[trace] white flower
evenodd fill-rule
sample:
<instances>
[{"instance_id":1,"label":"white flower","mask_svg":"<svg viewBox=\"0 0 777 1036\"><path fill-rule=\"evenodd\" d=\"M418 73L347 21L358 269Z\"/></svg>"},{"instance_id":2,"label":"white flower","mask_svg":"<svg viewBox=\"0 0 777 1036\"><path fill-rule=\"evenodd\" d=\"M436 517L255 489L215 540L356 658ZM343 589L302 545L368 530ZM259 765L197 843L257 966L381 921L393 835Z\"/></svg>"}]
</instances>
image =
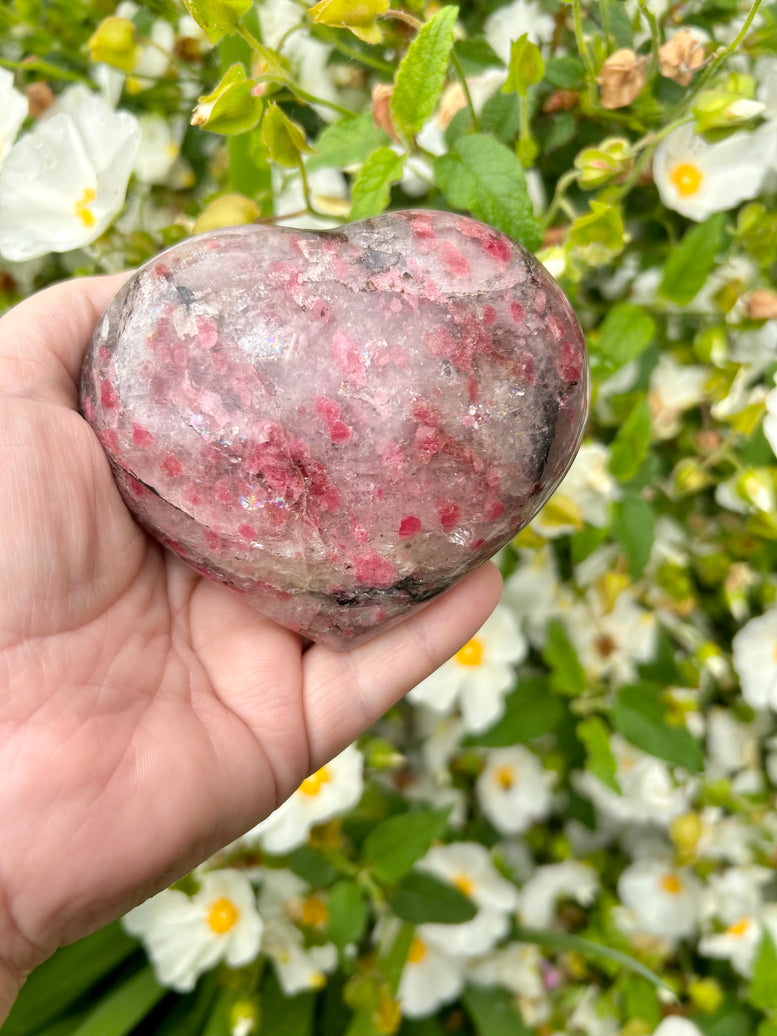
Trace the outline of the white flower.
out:
<instances>
[{"instance_id":1,"label":"white flower","mask_svg":"<svg viewBox=\"0 0 777 1036\"><path fill-rule=\"evenodd\" d=\"M426 1017L436 1012L438 1008L456 999L464 987L466 963L464 959L450 956L423 935L423 924L415 931L398 989L397 996L403 1015L409 1018Z\"/></svg>"},{"instance_id":2,"label":"white flower","mask_svg":"<svg viewBox=\"0 0 777 1036\"><path fill-rule=\"evenodd\" d=\"M608 469L609 455L607 447L600 443L588 442L582 445L561 486L551 497L531 523L532 529L544 537L556 537L582 529L587 524L603 528L607 522L609 502L619 497L618 485Z\"/></svg>"},{"instance_id":3,"label":"white flower","mask_svg":"<svg viewBox=\"0 0 777 1036\"><path fill-rule=\"evenodd\" d=\"M25 96L13 87L13 74L8 70L0 69L0 164L5 159L15 140L21 126L28 113L28 102Z\"/></svg>"},{"instance_id":4,"label":"white flower","mask_svg":"<svg viewBox=\"0 0 777 1036\"><path fill-rule=\"evenodd\" d=\"M702 956L728 960L739 973L746 977L750 977L757 949L762 937L762 925L758 918L751 916L744 916L720 932L704 936L699 940L698 951Z\"/></svg>"},{"instance_id":5,"label":"white flower","mask_svg":"<svg viewBox=\"0 0 777 1036\"><path fill-rule=\"evenodd\" d=\"M513 2L497 8L484 22L484 35L492 48L507 65L509 60L511 42L526 33L531 41L539 46L550 41L554 31L554 22L552 17L542 11L539 5L528 0L513 0Z\"/></svg>"},{"instance_id":6,"label":"white flower","mask_svg":"<svg viewBox=\"0 0 777 1036\"><path fill-rule=\"evenodd\" d=\"M765 399L766 412L763 421L763 432L773 451L777 456L777 388L773 388L767 395Z\"/></svg>"},{"instance_id":7,"label":"white flower","mask_svg":"<svg viewBox=\"0 0 777 1036\"><path fill-rule=\"evenodd\" d=\"M305 779L296 791L268 817L244 836L242 841L258 841L267 853L282 854L291 851L305 842L312 827L348 810L360 800L363 789L363 756L355 745L350 745L336 757Z\"/></svg>"},{"instance_id":8,"label":"white flower","mask_svg":"<svg viewBox=\"0 0 777 1036\"><path fill-rule=\"evenodd\" d=\"M526 630L530 641L537 648L544 644L548 621L558 613L558 602L562 587L558 572L555 552L550 544L533 551L519 551L519 564L505 583L502 602L511 608Z\"/></svg>"},{"instance_id":9,"label":"white flower","mask_svg":"<svg viewBox=\"0 0 777 1036\"><path fill-rule=\"evenodd\" d=\"M517 889L497 871L486 848L479 843L461 842L431 848L417 866L453 885L472 899L478 909L473 920L458 924L445 924L429 923L420 925L417 930L420 936L448 954L459 956L471 956L489 951L507 933L510 924L509 915L515 908L517 900Z\"/></svg>"},{"instance_id":10,"label":"white flower","mask_svg":"<svg viewBox=\"0 0 777 1036\"><path fill-rule=\"evenodd\" d=\"M582 1033L586 1036L615 1036L620 1030L620 1026L617 1020L605 1006L603 1000L600 1004L600 993L589 985L569 1018L569 1028L572 1034ZM555 1034L555 1036L568 1036L564 1034Z\"/></svg>"},{"instance_id":11,"label":"white flower","mask_svg":"<svg viewBox=\"0 0 777 1036\"><path fill-rule=\"evenodd\" d=\"M756 768L759 762L758 747L758 740L752 728L737 721L729 710L721 707L714 707L710 710L707 720L707 745L708 757L707 774L713 778L735 774L747 767Z\"/></svg>"},{"instance_id":12,"label":"white flower","mask_svg":"<svg viewBox=\"0 0 777 1036\"><path fill-rule=\"evenodd\" d=\"M537 946L511 942L471 962L466 974L470 981L480 985L490 986L497 985L505 988L517 996L521 1016L528 1026L537 1026L547 1019L550 1007L541 969L542 954Z\"/></svg>"},{"instance_id":13,"label":"white flower","mask_svg":"<svg viewBox=\"0 0 777 1036\"><path fill-rule=\"evenodd\" d=\"M491 750L487 755L484 767L476 782L475 789L478 801L484 814L501 834L517 834L526 831L533 823L546 817L550 811L552 774L545 770L535 755L522 745Z\"/></svg>"},{"instance_id":14,"label":"white flower","mask_svg":"<svg viewBox=\"0 0 777 1036\"><path fill-rule=\"evenodd\" d=\"M773 878L773 871L765 867L750 865L749 866L731 867L720 873L714 873L709 876L702 903L702 914L705 919L714 918L726 925L734 924L745 917L759 916L762 912L764 901L763 890Z\"/></svg>"},{"instance_id":15,"label":"white flower","mask_svg":"<svg viewBox=\"0 0 777 1036\"><path fill-rule=\"evenodd\" d=\"M409 692L408 699L413 705L422 705L438 713L449 715L458 701L466 729L475 732L487 729L502 715L505 698L515 683L514 665L525 658L528 646L511 611L499 604L475 636L447 662Z\"/></svg>"},{"instance_id":16,"label":"white flower","mask_svg":"<svg viewBox=\"0 0 777 1036\"><path fill-rule=\"evenodd\" d=\"M663 203L668 207L694 220L702 221L715 212L731 209L744 200L755 197L760 190L766 171L774 162L777 145L777 124L767 123L753 132L739 131L719 143L709 144L695 134L691 125L684 125L672 131L660 143L655 153L653 167L654 179Z\"/></svg>"},{"instance_id":17,"label":"white flower","mask_svg":"<svg viewBox=\"0 0 777 1036\"><path fill-rule=\"evenodd\" d=\"M662 1020L658 1026L653 1032L652 1036L703 1036L702 1032L694 1023L687 1019L676 1016L671 1016Z\"/></svg>"},{"instance_id":18,"label":"white flower","mask_svg":"<svg viewBox=\"0 0 777 1036\"><path fill-rule=\"evenodd\" d=\"M245 876L237 871L225 869L202 873L200 890L192 898L175 889L165 890L129 912L122 921L128 932L142 939L160 983L181 992L193 990L198 976L222 960L232 967L246 965L258 956L262 936L263 924L256 907L253 889Z\"/></svg>"},{"instance_id":19,"label":"white flower","mask_svg":"<svg viewBox=\"0 0 777 1036\"><path fill-rule=\"evenodd\" d=\"M577 861L566 861L539 867L524 884L520 892L518 913L522 923L526 926L545 929L550 927L555 917L557 901L561 899L571 899L586 908L593 903L600 885L599 876L591 866Z\"/></svg>"},{"instance_id":20,"label":"white flower","mask_svg":"<svg viewBox=\"0 0 777 1036\"><path fill-rule=\"evenodd\" d=\"M654 656L658 628L655 615L640 606L629 588L624 588L612 602L597 584L586 592L585 597L561 614L569 638L587 675L594 679L610 679L617 683L626 683L636 678L636 664L650 660Z\"/></svg>"},{"instance_id":21,"label":"white flower","mask_svg":"<svg viewBox=\"0 0 777 1036\"><path fill-rule=\"evenodd\" d=\"M591 799L604 816L620 825L631 823L667 826L673 818L688 809L688 795L682 787L675 787L666 763L639 750L616 734L610 737L610 746L616 761L616 775L622 794L618 795L599 781L590 771L576 772L574 776L576 787Z\"/></svg>"},{"instance_id":22,"label":"white flower","mask_svg":"<svg viewBox=\"0 0 777 1036\"><path fill-rule=\"evenodd\" d=\"M660 860L646 859L631 864L622 874L618 882L618 893L624 908L615 913L616 922L621 929L631 934L652 936L672 946L678 941L692 935L696 930L700 915L702 887L697 878L687 870L673 867Z\"/></svg>"},{"instance_id":23,"label":"white flower","mask_svg":"<svg viewBox=\"0 0 777 1036\"><path fill-rule=\"evenodd\" d=\"M134 164L134 173L141 182L149 185L167 183L171 172L180 155L180 142L183 136L185 125L182 120L171 120L155 113L146 113L139 117L141 140Z\"/></svg>"},{"instance_id":24,"label":"white flower","mask_svg":"<svg viewBox=\"0 0 777 1036\"><path fill-rule=\"evenodd\" d=\"M777 709L777 618L777 608L770 610L746 623L733 638L733 666L739 678L743 697L752 707Z\"/></svg>"},{"instance_id":25,"label":"white flower","mask_svg":"<svg viewBox=\"0 0 777 1036\"><path fill-rule=\"evenodd\" d=\"M99 237L122 208L128 181L140 141L140 132L135 117L126 112L115 112L103 101L80 85L63 94L54 114L40 122L14 145L0 169L0 254L15 261L34 258L52 251L62 252L84 246Z\"/></svg>"},{"instance_id":26,"label":"white flower","mask_svg":"<svg viewBox=\"0 0 777 1036\"><path fill-rule=\"evenodd\" d=\"M651 429L655 437L662 440L673 438L680 431L682 424L682 414L687 410L698 406L704 398L704 388L709 376L707 370L700 366L678 363L669 353L664 353L651 374L648 398L651 414Z\"/></svg>"},{"instance_id":27,"label":"white flower","mask_svg":"<svg viewBox=\"0 0 777 1036\"><path fill-rule=\"evenodd\" d=\"M261 950L272 959L278 981L285 995L291 997L302 991L319 989L326 983L325 975L333 971L337 964L337 951L333 944L312 945L306 948L303 933L293 920L300 920L313 926L324 924L328 917L327 905L317 896L308 896L306 883L289 871L264 869L258 901L259 912L265 924Z\"/></svg>"}]
</instances>

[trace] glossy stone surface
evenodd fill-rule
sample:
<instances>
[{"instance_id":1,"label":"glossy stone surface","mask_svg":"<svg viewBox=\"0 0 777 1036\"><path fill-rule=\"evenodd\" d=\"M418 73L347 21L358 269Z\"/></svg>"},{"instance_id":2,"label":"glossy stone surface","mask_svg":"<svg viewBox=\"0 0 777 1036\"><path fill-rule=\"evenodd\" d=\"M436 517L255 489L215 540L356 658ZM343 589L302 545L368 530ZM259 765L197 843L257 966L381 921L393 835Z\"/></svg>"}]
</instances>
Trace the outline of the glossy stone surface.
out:
<instances>
[{"instance_id":1,"label":"glossy stone surface","mask_svg":"<svg viewBox=\"0 0 777 1036\"><path fill-rule=\"evenodd\" d=\"M199 571L244 593L261 612L303 635L339 648L349 647L422 605L494 553L530 520L563 477L579 445L588 406L588 365L582 333L563 293L534 257L499 232L460 215L427 211L392 213L323 233L251 225L215 231L176 245L137 271L113 300L99 325L82 371L82 408L109 457L119 489L137 521Z\"/></svg>"}]
</instances>

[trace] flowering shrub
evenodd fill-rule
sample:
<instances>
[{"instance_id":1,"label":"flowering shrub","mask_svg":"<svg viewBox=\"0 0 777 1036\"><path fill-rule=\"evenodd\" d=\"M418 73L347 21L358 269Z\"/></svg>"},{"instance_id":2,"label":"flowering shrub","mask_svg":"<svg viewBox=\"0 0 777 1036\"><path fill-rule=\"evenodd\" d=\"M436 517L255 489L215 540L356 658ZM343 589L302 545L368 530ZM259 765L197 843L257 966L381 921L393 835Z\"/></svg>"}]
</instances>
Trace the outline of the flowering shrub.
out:
<instances>
[{"instance_id":1,"label":"flowering shrub","mask_svg":"<svg viewBox=\"0 0 777 1036\"><path fill-rule=\"evenodd\" d=\"M502 602L478 635L354 745L308 778L278 811L183 880L98 934L56 955L32 976L3 1032L9 1036L49 1032L257 1034L630 1036L777 1035L777 728L777 291L777 7L755 0L572 0L481 0L461 6L382 0L199 0L134 2L14 0L0 8L0 296L5 306L62 275L125 269L191 233L256 219L322 229L392 208L431 207L471 212L532 248L567 291L586 330L594 375L592 413L584 444L566 480L533 523L499 557L506 581Z\"/></svg>"}]
</instances>

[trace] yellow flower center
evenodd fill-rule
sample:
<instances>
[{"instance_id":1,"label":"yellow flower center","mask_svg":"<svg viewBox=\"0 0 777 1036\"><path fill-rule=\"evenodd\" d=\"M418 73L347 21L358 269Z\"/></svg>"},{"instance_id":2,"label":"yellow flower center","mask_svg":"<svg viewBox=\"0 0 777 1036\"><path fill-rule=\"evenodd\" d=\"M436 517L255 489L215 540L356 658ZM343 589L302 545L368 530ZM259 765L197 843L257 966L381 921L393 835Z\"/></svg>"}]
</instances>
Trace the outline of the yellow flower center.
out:
<instances>
[{"instance_id":1,"label":"yellow flower center","mask_svg":"<svg viewBox=\"0 0 777 1036\"><path fill-rule=\"evenodd\" d=\"M75 204L75 210L76 214L81 220L86 227L92 227L96 221L96 218L90 207L96 199L96 191L92 188L86 188L81 197Z\"/></svg>"},{"instance_id":2,"label":"yellow flower center","mask_svg":"<svg viewBox=\"0 0 777 1036\"><path fill-rule=\"evenodd\" d=\"M208 909L207 922L212 931L218 935L222 935L229 931L237 922L239 918L239 912L231 900L222 896L211 903Z\"/></svg>"},{"instance_id":3,"label":"yellow flower center","mask_svg":"<svg viewBox=\"0 0 777 1036\"><path fill-rule=\"evenodd\" d=\"M474 883L467 875L460 873L454 877L452 884L466 896L470 897L474 889Z\"/></svg>"},{"instance_id":4,"label":"yellow flower center","mask_svg":"<svg viewBox=\"0 0 777 1036\"><path fill-rule=\"evenodd\" d=\"M694 164L690 162L681 162L672 169L670 176L671 181L681 196L689 196L694 194L699 190L704 178L702 171Z\"/></svg>"},{"instance_id":5,"label":"yellow flower center","mask_svg":"<svg viewBox=\"0 0 777 1036\"><path fill-rule=\"evenodd\" d=\"M672 872L663 876L661 880L661 887L668 895L677 895L682 892L683 888L682 882L678 876Z\"/></svg>"},{"instance_id":6,"label":"yellow flower center","mask_svg":"<svg viewBox=\"0 0 777 1036\"><path fill-rule=\"evenodd\" d=\"M323 926L327 921L329 917L329 912L326 905L320 897L314 896L310 896L304 901L302 911L302 922L305 926L312 927L316 927Z\"/></svg>"},{"instance_id":7,"label":"yellow flower center","mask_svg":"<svg viewBox=\"0 0 777 1036\"><path fill-rule=\"evenodd\" d=\"M426 945L421 939L414 935L408 954L407 961L410 963L419 963L426 955Z\"/></svg>"},{"instance_id":8,"label":"yellow flower center","mask_svg":"<svg viewBox=\"0 0 777 1036\"><path fill-rule=\"evenodd\" d=\"M515 780L515 776L513 768L507 765L504 765L497 768L494 775L496 783L505 791L509 790L513 787Z\"/></svg>"},{"instance_id":9,"label":"yellow flower center","mask_svg":"<svg viewBox=\"0 0 777 1036\"><path fill-rule=\"evenodd\" d=\"M463 666L472 667L476 667L482 665L484 651L482 642L476 638L472 638L458 651L454 657L456 662Z\"/></svg>"},{"instance_id":10,"label":"yellow flower center","mask_svg":"<svg viewBox=\"0 0 777 1036\"><path fill-rule=\"evenodd\" d=\"M750 927L751 921L749 918L743 918L738 921L727 928L725 934L736 937L740 937L744 935Z\"/></svg>"},{"instance_id":11,"label":"yellow flower center","mask_svg":"<svg viewBox=\"0 0 777 1036\"><path fill-rule=\"evenodd\" d=\"M328 769L325 765L308 777L303 781L299 788L300 792L307 796L314 797L319 794L323 786L331 780L331 777Z\"/></svg>"}]
</instances>

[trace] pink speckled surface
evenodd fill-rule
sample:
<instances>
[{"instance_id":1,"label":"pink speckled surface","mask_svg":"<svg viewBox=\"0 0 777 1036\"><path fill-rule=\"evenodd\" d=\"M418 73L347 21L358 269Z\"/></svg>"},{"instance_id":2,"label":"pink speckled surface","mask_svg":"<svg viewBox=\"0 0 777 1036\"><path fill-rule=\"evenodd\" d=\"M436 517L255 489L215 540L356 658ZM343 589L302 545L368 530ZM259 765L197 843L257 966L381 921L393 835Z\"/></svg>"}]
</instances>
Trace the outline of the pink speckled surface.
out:
<instances>
[{"instance_id":1,"label":"pink speckled surface","mask_svg":"<svg viewBox=\"0 0 777 1036\"><path fill-rule=\"evenodd\" d=\"M82 408L108 455L122 496L138 521L196 569L243 592L259 610L295 631L339 649L352 646L435 596L503 546L530 520L560 481L579 446L588 406L588 365L582 332L562 291L532 256L501 233L463 216L426 210L390 214L322 233L258 226L228 228L183 241L137 271L114 299L96 330L82 373Z\"/></svg>"}]
</instances>

